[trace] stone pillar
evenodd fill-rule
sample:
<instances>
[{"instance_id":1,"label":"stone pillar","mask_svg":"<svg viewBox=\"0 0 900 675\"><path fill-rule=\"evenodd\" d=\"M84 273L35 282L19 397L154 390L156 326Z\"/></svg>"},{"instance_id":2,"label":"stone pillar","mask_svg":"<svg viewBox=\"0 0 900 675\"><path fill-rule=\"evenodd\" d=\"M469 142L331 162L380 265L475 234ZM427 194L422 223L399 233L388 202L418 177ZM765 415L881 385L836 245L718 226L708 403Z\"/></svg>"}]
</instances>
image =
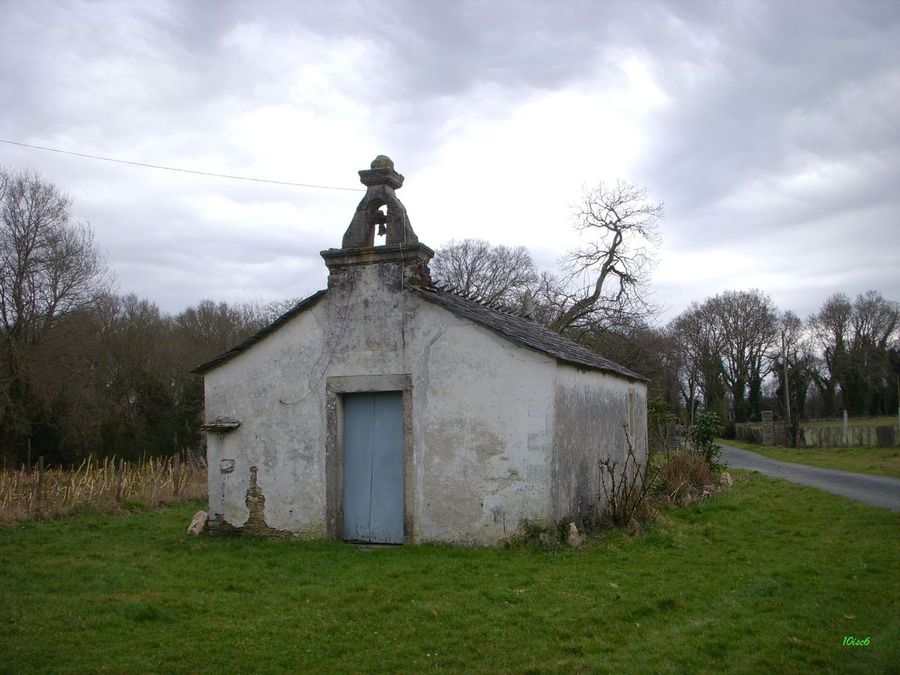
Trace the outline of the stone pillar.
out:
<instances>
[{"instance_id":1,"label":"stone pillar","mask_svg":"<svg viewBox=\"0 0 900 675\"><path fill-rule=\"evenodd\" d=\"M762 424L761 428L762 434L762 444L765 446L774 446L774 422L773 413L770 409L769 411L762 411Z\"/></svg>"}]
</instances>

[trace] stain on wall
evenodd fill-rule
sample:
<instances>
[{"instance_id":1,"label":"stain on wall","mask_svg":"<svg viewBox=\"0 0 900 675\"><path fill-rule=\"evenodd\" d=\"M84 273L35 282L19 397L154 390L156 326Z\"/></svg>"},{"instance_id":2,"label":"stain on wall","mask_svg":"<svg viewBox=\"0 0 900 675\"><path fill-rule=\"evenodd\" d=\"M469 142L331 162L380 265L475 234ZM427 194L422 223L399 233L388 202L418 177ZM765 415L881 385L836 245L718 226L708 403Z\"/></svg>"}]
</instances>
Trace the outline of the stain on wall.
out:
<instances>
[{"instance_id":1,"label":"stain on wall","mask_svg":"<svg viewBox=\"0 0 900 675\"><path fill-rule=\"evenodd\" d=\"M626 456L626 432L639 457L645 460L647 455L646 438L646 387L641 383L630 383L621 379L579 370L570 366L561 365L555 391L555 417L552 467L553 471L552 512L554 521L571 518L580 519L603 507L600 482L599 461L608 457L622 466Z\"/></svg>"}]
</instances>

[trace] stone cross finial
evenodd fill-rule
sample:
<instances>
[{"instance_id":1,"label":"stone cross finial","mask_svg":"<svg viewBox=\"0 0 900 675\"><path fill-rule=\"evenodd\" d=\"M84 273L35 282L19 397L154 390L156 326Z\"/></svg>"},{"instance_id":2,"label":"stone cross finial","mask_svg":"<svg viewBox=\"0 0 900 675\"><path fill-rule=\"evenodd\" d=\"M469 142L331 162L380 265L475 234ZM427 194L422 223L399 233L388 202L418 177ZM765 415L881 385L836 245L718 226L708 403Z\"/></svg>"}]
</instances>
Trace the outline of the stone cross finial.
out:
<instances>
[{"instance_id":1,"label":"stone cross finial","mask_svg":"<svg viewBox=\"0 0 900 675\"><path fill-rule=\"evenodd\" d=\"M405 208L393 192L403 186L404 177L394 170L393 160L384 155L379 155L372 161L370 169L359 171L360 179L367 188L366 194L360 202L349 226L343 237L342 244L343 249L370 247L374 246L375 227L379 225L379 232L386 234L386 245L409 244L418 243L418 239L411 227ZM386 207L386 214L379 209Z\"/></svg>"}]
</instances>

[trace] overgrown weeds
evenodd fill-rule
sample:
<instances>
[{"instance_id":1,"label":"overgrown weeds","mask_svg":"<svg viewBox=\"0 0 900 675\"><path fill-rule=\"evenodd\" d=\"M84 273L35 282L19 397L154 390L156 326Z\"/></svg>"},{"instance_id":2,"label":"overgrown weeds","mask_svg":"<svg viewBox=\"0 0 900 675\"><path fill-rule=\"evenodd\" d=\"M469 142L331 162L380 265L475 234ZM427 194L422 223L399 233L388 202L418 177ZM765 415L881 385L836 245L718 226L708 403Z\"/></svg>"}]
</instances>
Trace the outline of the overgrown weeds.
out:
<instances>
[{"instance_id":1,"label":"overgrown weeds","mask_svg":"<svg viewBox=\"0 0 900 675\"><path fill-rule=\"evenodd\" d=\"M718 478L717 474L704 454L690 450L682 449L669 454L661 465L659 470L656 491L661 501L684 505L696 501L703 495L704 489L717 484Z\"/></svg>"},{"instance_id":2,"label":"overgrown weeds","mask_svg":"<svg viewBox=\"0 0 900 675\"><path fill-rule=\"evenodd\" d=\"M151 458L142 462L128 462L114 457L95 462L90 456L75 470L45 467L41 461L33 468L4 469L0 474L0 522L53 518L85 508L100 511L118 511L139 509L171 502L205 497L207 493L207 470L191 454L186 457Z\"/></svg>"},{"instance_id":3,"label":"overgrown weeds","mask_svg":"<svg viewBox=\"0 0 900 675\"><path fill-rule=\"evenodd\" d=\"M693 430L691 447L677 447L670 433L659 433L656 446L665 448L664 452L654 452L654 447L648 448L647 459L640 458L635 451L626 426L625 431L625 460L620 463L610 458L599 460L599 483L600 487L596 507L590 510L590 516L577 521L582 531L591 534L617 528L636 534L643 532L646 525L655 518L657 510L653 505L668 504L686 506L706 498L730 485L726 477L726 485L720 481L720 468L716 463L719 451L712 434L720 428L720 422L714 413L700 415ZM559 524L559 540L564 540L568 519ZM670 419L657 430L671 429Z\"/></svg>"},{"instance_id":4,"label":"overgrown weeds","mask_svg":"<svg viewBox=\"0 0 900 675\"><path fill-rule=\"evenodd\" d=\"M649 513L645 501L651 492L657 470L652 464L649 456L642 461L637 457L626 426L625 429L625 459L621 466L609 457L599 461L600 478L599 482L602 494L603 516L612 526L636 528L648 519Z\"/></svg>"}]
</instances>

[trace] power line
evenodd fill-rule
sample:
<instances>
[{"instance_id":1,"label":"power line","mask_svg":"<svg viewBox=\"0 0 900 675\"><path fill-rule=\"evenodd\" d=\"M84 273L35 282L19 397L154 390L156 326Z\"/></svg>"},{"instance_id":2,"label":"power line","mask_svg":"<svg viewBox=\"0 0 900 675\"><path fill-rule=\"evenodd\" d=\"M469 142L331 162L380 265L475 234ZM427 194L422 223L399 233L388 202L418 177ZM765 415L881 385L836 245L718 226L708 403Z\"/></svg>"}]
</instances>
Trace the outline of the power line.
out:
<instances>
[{"instance_id":1,"label":"power line","mask_svg":"<svg viewBox=\"0 0 900 675\"><path fill-rule=\"evenodd\" d=\"M347 191L364 191L360 188L338 187L258 178L194 170L119 159L35 145L4 139L0 139L0 143L2 143L79 157L142 167L172 171L213 177L298 187Z\"/></svg>"}]
</instances>

